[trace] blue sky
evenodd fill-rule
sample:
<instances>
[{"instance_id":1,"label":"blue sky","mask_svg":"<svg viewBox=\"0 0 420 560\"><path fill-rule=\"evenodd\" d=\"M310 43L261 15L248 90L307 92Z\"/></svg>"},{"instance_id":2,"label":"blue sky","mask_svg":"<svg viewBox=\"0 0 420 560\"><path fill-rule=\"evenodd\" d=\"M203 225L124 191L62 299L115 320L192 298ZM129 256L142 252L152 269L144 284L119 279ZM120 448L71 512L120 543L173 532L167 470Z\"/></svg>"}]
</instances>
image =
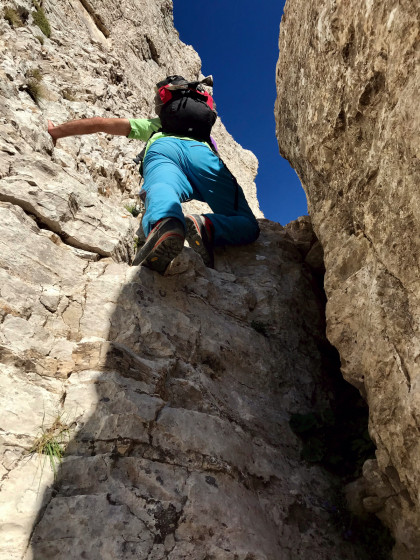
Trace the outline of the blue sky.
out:
<instances>
[{"instance_id":1,"label":"blue sky","mask_svg":"<svg viewBox=\"0 0 420 560\"><path fill-rule=\"evenodd\" d=\"M278 39L280 22L285 0L227 0L213 0L209 2L194 0L173 0L175 26L183 42L192 45L202 59L202 70L205 75L212 74L214 79L214 96L219 114L225 126L239 144L255 153L259 161L259 170L256 181L260 206L266 217L283 225L307 212L306 197L296 174L288 162L280 156L275 133L274 104L276 98L275 71L278 54Z\"/></svg>"}]
</instances>

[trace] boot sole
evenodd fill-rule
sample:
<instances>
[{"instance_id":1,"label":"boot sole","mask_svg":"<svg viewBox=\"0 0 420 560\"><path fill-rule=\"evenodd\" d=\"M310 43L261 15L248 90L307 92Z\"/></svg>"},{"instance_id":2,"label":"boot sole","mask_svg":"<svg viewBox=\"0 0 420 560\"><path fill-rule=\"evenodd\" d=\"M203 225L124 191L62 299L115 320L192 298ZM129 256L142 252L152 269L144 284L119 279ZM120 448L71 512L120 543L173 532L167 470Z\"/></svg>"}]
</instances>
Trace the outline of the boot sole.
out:
<instances>
[{"instance_id":1,"label":"boot sole","mask_svg":"<svg viewBox=\"0 0 420 560\"><path fill-rule=\"evenodd\" d=\"M199 233L199 224L192 217L188 217L186 220L187 231L186 238L191 248L200 255L204 263L207 267L214 268L214 261L212 253L208 249L205 244L202 237Z\"/></svg>"},{"instance_id":2,"label":"boot sole","mask_svg":"<svg viewBox=\"0 0 420 560\"><path fill-rule=\"evenodd\" d=\"M160 238L150 252L141 262L139 258L140 254L134 261L133 264L136 265L140 264L158 272L163 275L172 260L182 251L184 244L184 235L176 234L169 232Z\"/></svg>"}]
</instances>

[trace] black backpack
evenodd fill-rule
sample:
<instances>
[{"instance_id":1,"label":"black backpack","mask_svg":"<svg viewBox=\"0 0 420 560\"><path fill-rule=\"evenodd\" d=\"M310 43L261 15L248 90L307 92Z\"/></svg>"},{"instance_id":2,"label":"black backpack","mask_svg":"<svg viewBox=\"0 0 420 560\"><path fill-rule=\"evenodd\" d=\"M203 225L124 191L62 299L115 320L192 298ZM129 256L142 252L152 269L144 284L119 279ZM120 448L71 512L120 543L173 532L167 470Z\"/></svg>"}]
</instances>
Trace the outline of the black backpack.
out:
<instances>
[{"instance_id":1,"label":"black backpack","mask_svg":"<svg viewBox=\"0 0 420 560\"><path fill-rule=\"evenodd\" d=\"M156 85L158 91L157 95L160 100L160 118L162 126L162 132L179 136L184 136L203 141L209 141L211 129L217 118L213 99L205 90L202 84L212 84L211 76L199 81L189 82L181 76L175 75L168 77Z\"/></svg>"}]
</instances>

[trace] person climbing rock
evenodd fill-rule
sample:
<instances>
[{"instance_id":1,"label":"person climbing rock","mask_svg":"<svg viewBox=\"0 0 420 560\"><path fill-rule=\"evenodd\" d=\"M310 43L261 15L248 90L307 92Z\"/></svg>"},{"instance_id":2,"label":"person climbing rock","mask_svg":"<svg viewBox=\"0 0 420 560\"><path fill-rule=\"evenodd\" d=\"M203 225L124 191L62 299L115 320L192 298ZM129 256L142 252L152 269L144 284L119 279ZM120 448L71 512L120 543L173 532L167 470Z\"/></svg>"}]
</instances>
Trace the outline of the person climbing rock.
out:
<instances>
[{"instance_id":1,"label":"person climbing rock","mask_svg":"<svg viewBox=\"0 0 420 560\"><path fill-rule=\"evenodd\" d=\"M181 76L169 76L156 85L155 106L157 118L147 119L104 118L98 117L70 121L56 126L49 120L48 129L55 147L57 140L64 137L102 132L109 134L125 136L147 142L142 158L142 173L145 181L139 194L145 203L145 212L142 219L142 225L146 238L144 245L139 248L132 264L146 266L163 274L172 260L181 252L186 238L191 248L200 255L207 266L214 267L213 247L228 245L240 245L254 242L260 236L258 223L247 202L241 187L218 155L216 144L209 134L217 116L212 98L202 85L212 83L211 77L190 83ZM206 202L214 213L183 216L181 203L192 199Z\"/></svg>"}]
</instances>

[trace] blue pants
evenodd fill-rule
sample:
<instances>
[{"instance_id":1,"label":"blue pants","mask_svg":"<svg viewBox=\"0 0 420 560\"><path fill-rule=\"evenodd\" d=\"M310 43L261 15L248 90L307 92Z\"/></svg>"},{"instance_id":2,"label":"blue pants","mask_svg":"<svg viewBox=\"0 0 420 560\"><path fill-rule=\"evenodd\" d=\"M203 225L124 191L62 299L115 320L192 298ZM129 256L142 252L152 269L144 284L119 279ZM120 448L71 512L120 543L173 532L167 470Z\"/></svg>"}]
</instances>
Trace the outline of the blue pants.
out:
<instances>
[{"instance_id":1,"label":"blue pants","mask_svg":"<svg viewBox=\"0 0 420 560\"><path fill-rule=\"evenodd\" d=\"M144 163L144 184L141 192L146 195L145 200L146 211L141 221L146 237L155 223L163 217L176 217L185 224L181 203L193 199L206 202L215 214L206 214L214 226L214 246L248 244L256 240L259 234L259 226L246 200L242 190L221 160L203 143L169 137L156 140L147 151ZM235 206L235 196L238 202Z\"/></svg>"}]
</instances>

